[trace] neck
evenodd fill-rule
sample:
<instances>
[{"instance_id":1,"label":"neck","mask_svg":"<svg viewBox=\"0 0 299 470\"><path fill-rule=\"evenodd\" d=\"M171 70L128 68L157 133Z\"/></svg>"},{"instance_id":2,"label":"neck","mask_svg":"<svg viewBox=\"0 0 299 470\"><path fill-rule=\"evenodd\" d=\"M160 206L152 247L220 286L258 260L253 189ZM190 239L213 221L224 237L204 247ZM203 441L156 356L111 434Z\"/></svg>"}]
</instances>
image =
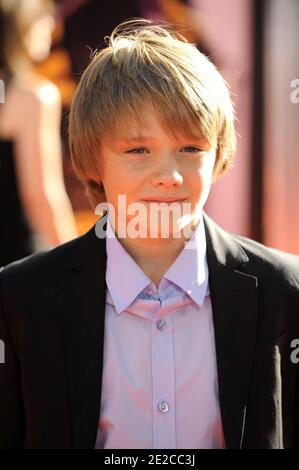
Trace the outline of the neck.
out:
<instances>
[{"instance_id":1,"label":"neck","mask_svg":"<svg viewBox=\"0 0 299 470\"><path fill-rule=\"evenodd\" d=\"M151 239L134 239L124 238L119 240L122 245L148 277L158 286L161 279L168 269L173 263L184 247L184 239L159 239L155 240Z\"/></svg>"},{"instance_id":2,"label":"neck","mask_svg":"<svg viewBox=\"0 0 299 470\"><path fill-rule=\"evenodd\" d=\"M188 233L187 231L178 238L173 237L167 238L133 238L117 238L121 244L148 277L158 286L161 279L173 263L183 249L187 240L190 238L197 224L193 221L190 225L193 231L189 232L189 236L185 237L183 235ZM117 236L117 230L113 229L116 234Z\"/></svg>"}]
</instances>

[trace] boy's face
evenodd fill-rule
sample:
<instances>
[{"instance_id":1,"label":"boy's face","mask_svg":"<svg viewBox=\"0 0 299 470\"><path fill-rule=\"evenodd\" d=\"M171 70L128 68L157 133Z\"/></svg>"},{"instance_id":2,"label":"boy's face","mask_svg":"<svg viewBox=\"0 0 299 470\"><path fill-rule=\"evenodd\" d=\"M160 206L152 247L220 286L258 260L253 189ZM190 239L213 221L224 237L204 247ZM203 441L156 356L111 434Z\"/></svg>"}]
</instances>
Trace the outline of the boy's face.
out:
<instances>
[{"instance_id":1,"label":"boy's face","mask_svg":"<svg viewBox=\"0 0 299 470\"><path fill-rule=\"evenodd\" d=\"M101 156L103 164L103 175L102 180L107 200L114 208L116 216L114 225L118 234L119 229L117 218L126 216L127 236L136 238L136 234L130 235L128 222L134 220L140 222L136 229L146 229L146 236L141 235L142 238L165 238L180 233L188 227L194 227L198 221L210 190L216 154L216 149L211 147L203 138L194 139L180 136L178 141L164 130L156 115L149 111L144 113L149 127L137 125L129 125L125 142L117 139L113 142L103 142L101 148ZM161 211L161 217L165 216L163 224L157 222L150 211L155 207ZM176 208L179 212L167 219L171 202L169 198L177 202ZM168 199L164 204L158 205L157 199ZM158 231L158 236L154 237L150 234L153 229ZM119 195L123 195L125 203L120 203ZM126 211L124 216L124 206Z\"/></svg>"}]
</instances>

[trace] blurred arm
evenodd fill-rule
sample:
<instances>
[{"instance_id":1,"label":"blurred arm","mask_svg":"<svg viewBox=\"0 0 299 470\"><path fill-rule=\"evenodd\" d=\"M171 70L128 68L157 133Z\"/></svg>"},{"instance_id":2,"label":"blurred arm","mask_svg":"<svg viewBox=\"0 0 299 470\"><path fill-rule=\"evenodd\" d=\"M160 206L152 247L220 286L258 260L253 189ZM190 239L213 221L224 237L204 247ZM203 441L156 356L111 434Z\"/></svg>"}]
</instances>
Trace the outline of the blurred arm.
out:
<instances>
[{"instance_id":1,"label":"blurred arm","mask_svg":"<svg viewBox=\"0 0 299 470\"><path fill-rule=\"evenodd\" d=\"M60 123L61 113L60 96L56 86L49 82L44 82L35 92L24 91L19 94L19 108L16 112L17 128L16 165L20 195L27 218L33 230L41 236L45 242L51 245L57 245L76 237L77 233L71 205L64 186L60 137Z\"/></svg>"}]
</instances>

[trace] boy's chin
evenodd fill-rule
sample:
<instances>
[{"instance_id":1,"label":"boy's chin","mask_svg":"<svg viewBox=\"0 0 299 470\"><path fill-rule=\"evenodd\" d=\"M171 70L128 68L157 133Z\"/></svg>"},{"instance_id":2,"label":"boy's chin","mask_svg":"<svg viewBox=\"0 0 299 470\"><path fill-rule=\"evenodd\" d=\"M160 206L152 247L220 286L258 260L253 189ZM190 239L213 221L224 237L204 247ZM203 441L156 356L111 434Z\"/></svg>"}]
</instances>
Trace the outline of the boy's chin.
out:
<instances>
[{"instance_id":1,"label":"boy's chin","mask_svg":"<svg viewBox=\"0 0 299 470\"><path fill-rule=\"evenodd\" d=\"M131 231L129 225L127 228L127 236L130 238L152 239L155 240L159 239L163 240L170 239L180 239L185 240L190 238L194 232L193 224L189 220L189 224L186 220L176 220L173 224L165 225L158 224L156 225L154 224L150 226L146 225L138 227L138 230Z\"/></svg>"}]
</instances>

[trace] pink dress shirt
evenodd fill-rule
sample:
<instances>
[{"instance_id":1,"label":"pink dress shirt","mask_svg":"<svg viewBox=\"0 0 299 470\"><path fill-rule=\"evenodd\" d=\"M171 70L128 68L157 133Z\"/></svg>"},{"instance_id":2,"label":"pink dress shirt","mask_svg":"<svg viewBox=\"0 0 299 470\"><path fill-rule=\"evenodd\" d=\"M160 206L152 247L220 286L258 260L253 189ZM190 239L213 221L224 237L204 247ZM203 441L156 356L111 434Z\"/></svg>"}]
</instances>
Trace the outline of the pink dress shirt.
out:
<instances>
[{"instance_id":1,"label":"pink dress shirt","mask_svg":"<svg viewBox=\"0 0 299 470\"><path fill-rule=\"evenodd\" d=\"M216 449L225 447L219 404L217 369L211 300L209 295L205 232L202 218L193 235L161 280L158 287L150 280L123 247L115 235L108 218L106 235L107 263L106 279L107 285L105 321L103 377L100 416L95 448L134 449L194 449L198 448Z\"/></svg>"}]
</instances>

